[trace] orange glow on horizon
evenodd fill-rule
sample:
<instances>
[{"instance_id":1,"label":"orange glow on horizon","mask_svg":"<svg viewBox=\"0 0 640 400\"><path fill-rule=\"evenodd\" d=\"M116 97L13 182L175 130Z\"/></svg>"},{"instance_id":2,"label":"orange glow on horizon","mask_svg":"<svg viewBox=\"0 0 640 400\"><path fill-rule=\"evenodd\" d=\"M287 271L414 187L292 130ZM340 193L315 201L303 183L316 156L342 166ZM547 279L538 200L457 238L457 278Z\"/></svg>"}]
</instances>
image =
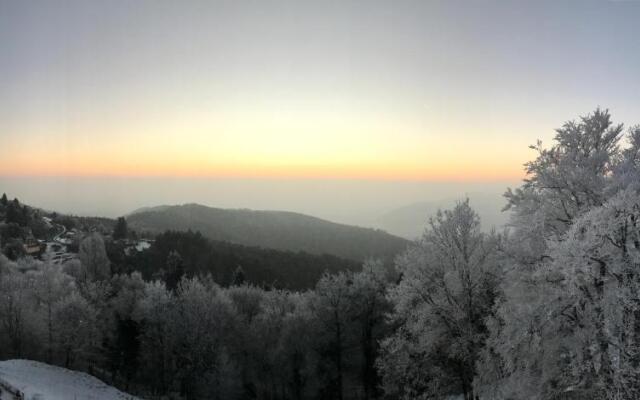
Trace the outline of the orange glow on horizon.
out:
<instances>
[{"instance_id":1,"label":"orange glow on horizon","mask_svg":"<svg viewBox=\"0 0 640 400\"><path fill-rule=\"evenodd\" d=\"M306 179L354 179L377 180L434 181L495 181L518 180L524 177L524 173L506 169L503 165L486 165L480 169L469 165L432 165L390 164L355 163L345 164L279 164L275 163L253 164L178 163L172 164L157 162L149 163L122 162L116 165L88 160L72 163L62 162L51 165L45 162L11 166L0 164L0 176L51 176L74 177L167 177L202 178L223 178Z\"/></svg>"}]
</instances>

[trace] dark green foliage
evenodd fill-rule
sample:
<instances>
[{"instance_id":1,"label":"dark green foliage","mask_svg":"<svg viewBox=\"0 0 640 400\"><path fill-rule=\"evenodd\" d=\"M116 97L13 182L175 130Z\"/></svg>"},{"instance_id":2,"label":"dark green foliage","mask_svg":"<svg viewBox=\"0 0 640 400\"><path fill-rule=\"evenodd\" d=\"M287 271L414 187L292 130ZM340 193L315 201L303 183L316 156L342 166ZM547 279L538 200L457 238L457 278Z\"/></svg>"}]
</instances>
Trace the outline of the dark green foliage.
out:
<instances>
[{"instance_id":1,"label":"dark green foliage","mask_svg":"<svg viewBox=\"0 0 640 400\"><path fill-rule=\"evenodd\" d=\"M301 252L296 253L255 247L250 247L229 243L209 240L198 232L181 232L169 231L156 237L155 241L149 250L128 257L127 262L134 269L142 272L146 279L157 277L158 270L166 265L169 255L175 251L180 255L183 261L184 273L188 276L211 274L215 281L223 285L233 284L234 271L241 264L246 281L259 285L273 285L277 287L292 289L305 289L313 287L325 271L334 272L345 270L358 270L361 264L329 255L314 255Z\"/></svg>"},{"instance_id":2,"label":"dark green foliage","mask_svg":"<svg viewBox=\"0 0 640 400\"><path fill-rule=\"evenodd\" d=\"M7 206L8 204L8 199L6 193L3 193L2 197L0 199L0 204L3 206Z\"/></svg>"},{"instance_id":3,"label":"dark green foliage","mask_svg":"<svg viewBox=\"0 0 640 400\"><path fill-rule=\"evenodd\" d=\"M15 199L7 205L6 216L6 223L15 223L21 226L26 226L29 222L29 212L26 206L21 205L18 199Z\"/></svg>"},{"instance_id":4,"label":"dark green foliage","mask_svg":"<svg viewBox=\"0 0 640 400\"><path fill-rule=\"evenodd\" d=\"M189 205L165 207L143 211L128 217L129 226L139 231L163 232L167 230L192 230L201 232L204 236L213 240L226 241L246 245L292 251L302 251L314 254L329 254L360 261L373 257L390 261L410 243L406 240L382 231L334 223L298 213L274 211L232 210L213 208L192 204Z\"/></svg>"},{"instance_id":5,"label":"dark green foliage","mask_svg":"<svg viewBox=\"0 0 640 400\"><path fill-rule=\"evenodd\" d=\"M24 240L28 235L27 228L21 227L16 223L8 223L0 225L0 242L5 243L13 239L19 239Z\"/></svg>"},{"instance_id":6,"label":"dark green foliage","mask_svg":"<svg viewBox=\"0 0 640 400\"><path fill-rule=\"evenodd\" d=\"M171 251L167 257L166 265L166 269L164 277L164 280L168 289L172 291L176 290L180 281L184 275L184 263L182 258L177 251Z\"/></svg>"},{"instance_id":7,"label":"dark green foliage","mask_svg":"<svg viewBox=\"0 0 640 400\"><path fill-rule=\"evenodd\" d=\"M113 274L127 274L133 272L132 268L127 262L127 257L125 253L126 244L122 241L106 241L105 246L106 252L108 257L112 264L112 270Z\"/></svg>"},{"instance_id":8,"label":"dark green foliage","mask_svg":"<svg viewBox=\"0 0 640 400\"><path fill-rule=\"evenodd\" d=\"M125 218L123 217L118 217L113 231L113 235L112 236L114 240L125 239L128 237L128 231L127 222Z\"/></svg>"},{"instance_id":9,"label":"dark green foliage","mask_svg":"<svg viewBox=\"0 0 640 400\"><path fill-rule=\"evenodd\" d=\"M11 260L16 260L24 256L25 254L23 245L23 241L19 239L9 239L3 247L2 252Z\"/></svg>"},{"instance_id":10,"label":"dark green foliage","mask_svg":"<svg viewBox=\"0 0 640 400\"><path fill-rule=\"evenodd\" d=\"M121 374L124 379L125 387L128 387L130 383L136 375L138 367L139 353L140 343L138 339L139 333L139 323L128 318L124 319L117 317L115 319L115 335L113 343L108 343L108 355L111 369L113 372Z\"/></svg>"},{"instance_id":11,"label":"dark green foliage","mask_svg":"<svg viewBox=\"0 0 640 400\"><path fill-rule=\"evenodd\" d=\"M244 271L241 266L238 266L234 272L232 280L232 285L237 286L243 285L246 281L246 279Z\"/></svg>"}]
</instances>

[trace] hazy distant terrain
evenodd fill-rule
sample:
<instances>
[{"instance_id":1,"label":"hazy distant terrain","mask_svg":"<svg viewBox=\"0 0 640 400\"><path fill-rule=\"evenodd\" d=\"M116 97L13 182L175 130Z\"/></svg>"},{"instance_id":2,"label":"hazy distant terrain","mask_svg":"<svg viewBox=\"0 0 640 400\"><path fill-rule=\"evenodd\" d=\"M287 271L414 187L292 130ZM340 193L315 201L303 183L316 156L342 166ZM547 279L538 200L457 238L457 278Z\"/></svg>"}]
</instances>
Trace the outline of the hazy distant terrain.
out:
<instances>
[{"instance_id":1,"label":"hazy distant terrain","mask_svg":"<svg viewBox=\"0 0 640 400\"><path fill-rule=\"evenodd\" d=\"M437 213L438 209L444 209L451 208L461 198L451 198L438 201L425 201L413 203L402 207L397 208L382 215L375 221L374 226L393 234L409 239L413 239L419 237L424 230L429 218ZM499 228L505 225L508 220L509 213L501 211L505 204L505 200L501 195L497 194L492 195L475 193L468 196L471 204L478 213L480 217L483 230L489 230L492 228Z\"/></svg>"},{"instance_id":2,"label":"hazy distant terrain","mask_svg":"<svg viewBox=\"0 0 640 400\"><path fill-rule=\"evenodd\" d=\"M0 175L0 188L12 197L16 197L25 203L45 209L76 215L109 217L113 218L155 205L196 203L208 206L231 209L244 208L258 210L285 210L313 216L339 223L370 227L379 227L378 220L381 216L398 208L419 202L433 202L440 205L442 199L462 199L467 193L472 194L472 203L478 195L497 199L496 214L503 207L504 201L501 196L507 188L520 185L518 180L494 182L438 182L337 179L234 179L197 178L73 177L9 177ZM426 218L422 215L418 221L424 222Z\"/></svg>"},{"instance_id":3,"label":"hazy distant terrain","mask_svg":"<svg viewBox=\"0 0 640 400\"><path fill-rule=\"evenodd\" d=\"M215 240L282 250L303 251L314 254L330 254L355 260L364 260L371 257L389 259L405 249L408 244L407 240L378 230L339 224L302 214L280 211L257 211L245 209L227 209L213 208L195 204L153 208L131 214L127 218L130 227L138 231L161 232L168 230L188 230L199 231L208 238Z\"/></svg>"}]
</instances>

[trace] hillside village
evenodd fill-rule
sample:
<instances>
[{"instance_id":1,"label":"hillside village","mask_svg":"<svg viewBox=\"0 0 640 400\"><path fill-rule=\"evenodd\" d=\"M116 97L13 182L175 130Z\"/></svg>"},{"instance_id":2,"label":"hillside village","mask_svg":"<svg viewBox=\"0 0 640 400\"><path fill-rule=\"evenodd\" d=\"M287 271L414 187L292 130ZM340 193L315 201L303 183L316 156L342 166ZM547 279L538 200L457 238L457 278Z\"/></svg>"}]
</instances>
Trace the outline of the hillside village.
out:
<instances>
[{"instance_id":1,"label":"hillside village","mask_svg":"<svg viewBox=\"0 0 640 400\"><path fill-rule=\"evenodd\" d=\"M13 261L25 256L55 264L64 264L77 258L80 241L90 233L98 233L109 243L117 243L124 251L128 255L148 249L154 240L149 238L138 238L134 232L128 230L124 218L113 220L106 218L84 217L71 216L50 212L23 204L16 198L10 201L5 193L0 199L0 247L5 255ZM113 230L119 228L119 233Z\"/></svg>"}]
</instances>

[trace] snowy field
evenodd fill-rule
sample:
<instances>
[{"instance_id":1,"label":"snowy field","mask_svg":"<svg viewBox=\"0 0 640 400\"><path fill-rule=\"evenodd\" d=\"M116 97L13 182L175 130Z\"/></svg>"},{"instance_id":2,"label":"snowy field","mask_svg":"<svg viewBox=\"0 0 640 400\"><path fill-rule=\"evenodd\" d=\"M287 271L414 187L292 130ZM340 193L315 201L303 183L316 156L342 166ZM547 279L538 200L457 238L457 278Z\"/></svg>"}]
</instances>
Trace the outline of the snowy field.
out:
<instances>
[{"instance_id":1,"label":"snowy field","mask_svg":"<svg viewBox=\"0 0 640 400\"><path fill-rule=\"evenodd\" d=\"M7 384L25 394L25 400L137 400L139 399L120 391L85 373L70 370L34 361L21 360L0 361L0 382ZM8 393L0 389L1 400L15 400Z\"/></svg>"}]
</instances>

